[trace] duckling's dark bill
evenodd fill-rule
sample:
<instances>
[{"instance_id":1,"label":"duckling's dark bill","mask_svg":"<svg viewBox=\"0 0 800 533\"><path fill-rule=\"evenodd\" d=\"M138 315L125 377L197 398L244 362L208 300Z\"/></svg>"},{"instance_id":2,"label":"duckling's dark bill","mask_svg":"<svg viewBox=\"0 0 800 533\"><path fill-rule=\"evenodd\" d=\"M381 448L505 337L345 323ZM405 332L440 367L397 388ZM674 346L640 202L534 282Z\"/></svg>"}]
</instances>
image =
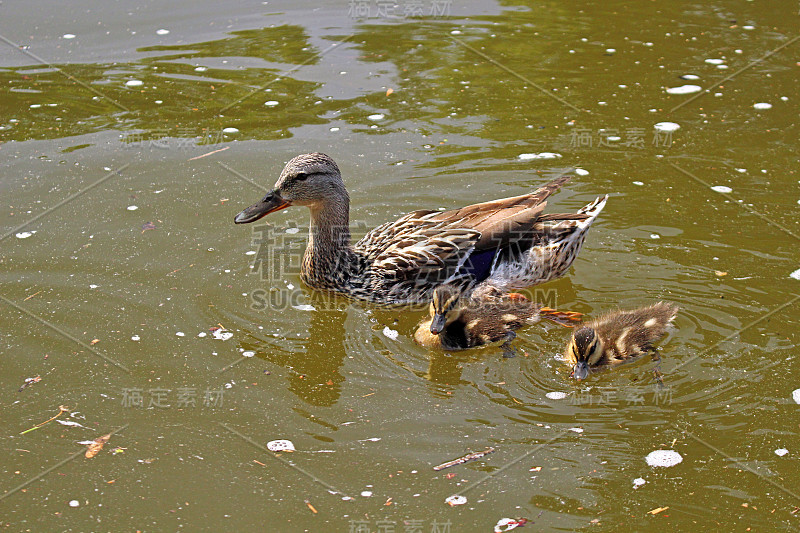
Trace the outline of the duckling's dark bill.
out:
<instances>
[{"instance_id":1,"label":"duckling's dark bill","mask_svg":"<svg viewBox=\"0 0 800 533\"><path fill-rule=\"evenodd\" d=\"M239 224L250 223L255 221L270 213L289 207L291 203L282 198L278 193L271 191L259 202L248 207L235 216L234 223Z\"/></svg>"}]
</instances>

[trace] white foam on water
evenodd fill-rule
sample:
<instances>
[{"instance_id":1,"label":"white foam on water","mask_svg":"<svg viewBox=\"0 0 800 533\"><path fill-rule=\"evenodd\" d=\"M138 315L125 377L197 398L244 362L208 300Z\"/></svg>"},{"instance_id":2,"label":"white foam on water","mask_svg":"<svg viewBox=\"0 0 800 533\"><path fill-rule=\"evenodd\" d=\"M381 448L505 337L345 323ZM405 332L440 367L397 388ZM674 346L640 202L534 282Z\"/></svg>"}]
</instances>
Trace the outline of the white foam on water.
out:
<instances>
[{"instance_id":1,"label":"white foam on water","mask_svg":"<svg viewBox=\"0 0 800 533\"><path fill-rule=\"evenodd\" d=\"M793 400L798 404L800 404L800 389L797 389L792 392L792 394Z\"/></svg>"},{"instance_id":2,"label":"white foam on water","mask_svg":"<svg viewBox=\"0 0 800 533\"><path fill-rule=\"evenodd\" d=\"M682 462L683 460L682 456L677 452L672 450L656 450L649 453L645 458L648 465L654 467L669 467L674 466Z\"/></svg>"},{"instance_id":3,"label":"white foam on water","mask_svg":"<svg viewBox=\"0 0 800 533\"><path fill-rule=\"evenodd\" d=\"M696 80L700 79L700 76L692 74L684 74L686 75L681 75L680 78L686 80Z\"/></svg>"},{"instance_id":4,"label":"white foam on water","mask_svg":"<svg viewBox=\"0 0 800 533\"><path fill-rule=\"evenodd\" d=\"M143 81L139 80L128 80L125 84L126 86L131 87L141 86L143 85Z\"/></svg>"},{"instance_id":5,"label":"white foam on water","mask_svg":"<svg viewBox=\"0 0 800 533\"><path fill-rule=\"evenodd\" d=\"M16 233L15 236L19 239L25 239L30 237L38 231L36 230L32 230L34 231L27 231Z\"/></svg>"},{"instance_id":6,"label":"white foam on water","mask_svg":"<svg viewBox=\"0 0 800 533\"><path fill-rule=\"evenodd\" d=\"M62 35L62 38L67 39L73 39L77 36L74 34L67 33L67 34Z\"/></svg>"},{"instance_id":7,"label":"white foam on water","mask_svg":"<svg viewBox=\"0 0 800 533\"><path fill-rule=\"evenodd\" d=\"M641 478L637 478L633 480L633 488L636 489L640 488L642 486L648 482L645 479Z\"/></svg>"},{"instance_id":8,"label":"white foam on water","mask_svg":"<svg viewBox=\"0 0 800 533\"><path fill-rule=\"evenodd\" d=\"M775 454L781 457L782 457L788 454L789 452L787 449L783 448L779 448L774 451Z\"/></svg>"},{"instance_id":9,"label":"white foam on water","mask_svg":"<svg viewBox=\"0 0 800 533\"><path fill-rule=\"evenodd\" d=\"M255 352L253 351L246 351L242 352L242 354L243 357L250 358L255 356Z\"/></svg>"},{"instance_id":10,"label":"white foam on water","mask_svg":"<svg viewBox=\"0 0 800 533\"><path fill-rule=\"evenodd\" d=\"M559 391L555 391L553 392L547 392L545 396L550 399L558 400L563 399L567 397L567 393Z\"/></svg>"},{"instance_id":11,"label":"white foam on water","mask_svg":"<svg viewBox=\"0 0 800 533\"><path fill-rule=\"evenodd\" d=\"M586 170L581 168L576 168L574 172L578 175L584 176L589 174L589 171Z\"/></svg>"},{"instance_id":12,"label":"white foam on water","mask_svg":"<svg viewBox=\"0 0 800 533\"><path fill-rule=\"evenodd\" d=\"M518 158L521 160L548 159L555 159L563 157L561 154L549 152L543 152L541 153L524 153L519 155Z\"/></svg>"},{"instance_id":13,"label":"white foam on water","mask_svg":"<svg viewBox=\"0 0 800 533\"><path fill-rule=\"evenodd\" d=\"M719 186L712 186L711 189L716 192L723 193L730 193L734 190L733 189L727 186L721 185L717 185Z\"/></svg>"},{"instance_id":14,"label":"white foam on water","mask_svg":"<svg viewBox=\"0 0 800 533\"><path fill-rule=\"evenodd\" d=\"M273 107L279 105L279 102L274 100L271 100L264 103L265 106Z\"/></svg>"},{"instance_id":15,"label":"white foam on water","mask_svg":"<svg viewBox=\"0 0 800 533\"><path fill-rule=\"evenodd\" d=\"M294 309L302 311L316 311L316 309L313 305L307 304L302 304L298 305L292 306Z\"/></svg>"},{"instance_id":16,"label":"white foam on water","mask_svg":"<svg viewBox=\"0 0 800 533\"><path fill-rule=\"evenodd\" d=\"M721 59L712 58L710 59L705 59L705 63L716 65L723 64L725 60Z\"/></svg>"},{"instance_id":17,"label":"white foam on water","mask_svg":"<svg viewBox=\"0 0 800 533\"><path fill-rule=\"evenodd\" d=\"M158 29L156 32L157 35L166 35L170 33L170 30L164 29Z\"/></svg>"},{"instance_id":18,"label":"white foam on water","mask_svg":"<svg viewBox=\"0 0 800 533\"><path fill-rule=\"evenodd\" d=\"M453 495L445 499L445 501L448 505L453 506L463 505L467 503L467 498L463 496L459 495Z\"/></svg>"},{"instance_id":19,"label":"white foam on water","mask_svg":"<svg viewBox=\"0 0 800 533\"><path fill-rule=\"evenodd\" d=\"M203 66L198 66L193 69L197 72L203 72L207 70L207 67Z\"/></svg>"},{"instance_id":20,"label":"white foam on water","mask_svg":"<svg viewBox=\"0 0 800 533\"><path fill-rule=\"evenodd\" d=\"M633 181L632 184L639 186L643 186L644 184L643 182L639 181Z\"/></svg>"},{"instance_id":21,"label":"white foam on water","mask_svg":"<svg viewBox=\"0 0 800 533\"><path fill-rule=\"evenodd\" d=\"M672 132L677 130L681 127L678 123L670 122L664 121L666 122L659 122L654 125L654 129L665 132Z\"/></svg>"},{"instance_id":22,"label":"white foam on water","mask_svg":"<svg viewBox=\"0 0 800 533\"><path fill-rule=\"evenodd\" d=\"M287 228L284 233L291 234L296 234L300 232L299 228L293 227L289 228Z\"/></svg>"},{"instance_id":23,"label":"white foam on water","mask_svg":"<svg viewBox=\"0 0 800 533\"><path fill-rule=\"evenodd\" d=\"M222 130L223 133L236 133L240 130L234 127L227 127Z\"/></svg>"},{"instance_id":24,"label":"white foam on water","mask_svg":"<svg viewBox=\"0 0 800 533\"><path fill-rule=\"evenodd\" d=\"M380 113L376 114L373 114L368 116L368 119L375 121L381 120L385 118L385 115Z\"/></svg>"},{"instance_id":25,"label":"white foam on water","mask_svg":"<svg viewBox=\"0 0 800 533\"><path fill-rule=\"evenodd\" d=\"M761 110L765 110L770 109L772 108L772 104L764 102L758 102L760 103L756 103L753 105L754 109Z\"/></svg>"},{"instance_id":26,"label":"white foam on water","mask_svg":"<svg viewBox=\"0 0 800 533\"><path fill-rule=\"evenodd\" d=\"M800 269L794 271L788 276L790 277L797 280L800 280ZM799 390L794 392L796 392L800 391L800 389L797 389ZM800 401L797 402L800 403Z\"/></svg>"},{"instance_id":27,"label":"white foam on water","mask_svg":"<svg viewBox=\"0 0 800 533\"><path fill-rule=\"evenodd\" d=\"M138 209L138 206L134 205L131 205L126 208L126 209L130 211L134 211Z\"/></svg>"},{"instance_id":28,"label":"white foam on water","mask_svg":"<svg viewBox=\"0 0 800 533\"><path fill-rule=\"evenodd\" d=\"M383 335L393 340L396 340L399 336L399 335L398 331L390 329L388 326L383 328Z\"/></svg>"},{"instance_id":29,"label":"white foam on water","mask_svg":"<svg viewBox=\"0 0 800 533\"><path fill-rule=\"evenodd\" d=\"M676 94L680 95L685 94L689 94L701 91L703 89L699 86L690 84L686 84L678 87L669 88L665 89L668 94Z\"/></svg>"}]
</instances>

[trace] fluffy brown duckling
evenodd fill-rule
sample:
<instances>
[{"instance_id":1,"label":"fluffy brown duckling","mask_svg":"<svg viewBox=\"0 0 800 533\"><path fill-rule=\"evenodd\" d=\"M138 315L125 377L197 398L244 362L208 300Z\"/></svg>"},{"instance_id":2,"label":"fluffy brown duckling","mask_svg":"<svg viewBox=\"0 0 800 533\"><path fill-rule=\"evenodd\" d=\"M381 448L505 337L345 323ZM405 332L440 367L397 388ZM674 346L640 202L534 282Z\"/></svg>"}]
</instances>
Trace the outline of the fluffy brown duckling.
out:
<instances>
[{"instance_id":1,"label":"fluffy brown duckling","mask_svg":"<svg viewBox=\"0 0 800 533\"><path fill-rule=\"evenodd\" d=\"M502 341L504 347L508 349L508 343L516 337L514 330L538 322L541 316L570 327L580 320L580 313L558 311L535 304L519 293L496 294L490 297L485 295L480 298L463 298L460 289L455 286L446 284L438 286L434 291L430 307L430 317L419 324L414 336L415 340L422 346L447 350L461 350Z\"/></svg>"},{"instance_id":2,"label":"fluffy brown duckling","mask_svg":"<svg viewBox=\"0 0 800 533\"><path fill-rule=\"evenodd\" d=\"M573 332L565 353L568 364L573 367L573 376L577 379L585 379L590 371L605 367L614 366L637 357L649 351L654 350L653 345L665 335L679 309L675 304L660 302L651 306L627 311L618 311L610 313L590 322Z\"/></svg>"}]
</instances>

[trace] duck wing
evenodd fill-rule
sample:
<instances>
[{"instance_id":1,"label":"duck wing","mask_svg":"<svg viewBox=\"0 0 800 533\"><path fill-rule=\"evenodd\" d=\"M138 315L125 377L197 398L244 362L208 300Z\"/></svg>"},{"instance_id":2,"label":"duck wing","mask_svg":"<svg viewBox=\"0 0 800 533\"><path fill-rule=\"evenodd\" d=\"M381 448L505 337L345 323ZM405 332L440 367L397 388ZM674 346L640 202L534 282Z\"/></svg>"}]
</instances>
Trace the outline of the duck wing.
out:
<instances>
[{"instance_id":1,"label":"duck wing","mask_svg":"<svg viewBox=\"0 0 800 533\"><path fill-rule=\"evenodd\" d=\"M566 176L557 179L529 194L486 202L444 212L425 210L415 211L393 222L389 222L376 227L355 245L354 249L372 261L372 268L394 278L407 279L413 277L427 280L434 275L440 284L452 275L469 260L462 273L474 276L478 280L486 278L496 251L522 241L530 241L533 233L542 229L535 224L541 219L548 197L571 179ZM585 215L548 215L553 216L585 217Z\"/></svg>"}]
</instances>

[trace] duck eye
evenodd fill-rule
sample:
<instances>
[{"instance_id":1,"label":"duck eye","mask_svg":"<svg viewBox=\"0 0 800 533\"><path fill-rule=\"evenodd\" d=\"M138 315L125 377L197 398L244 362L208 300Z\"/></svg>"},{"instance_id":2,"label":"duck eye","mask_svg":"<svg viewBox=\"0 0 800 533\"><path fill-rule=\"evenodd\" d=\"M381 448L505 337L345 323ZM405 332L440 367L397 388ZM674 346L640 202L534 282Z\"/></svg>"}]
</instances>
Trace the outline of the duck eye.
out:
<instances>
[{"instance_id":1,"label":"duck eye","mask_svg":"<svg viewBox=\"0 0 800 533\"><path fill-rule=\"evenodd\" d=\"M305 173L299 173L295 176L295 180L299 181L303 181L307 179L309 176L309 174Z\"/></svg>"}]
</instances>

